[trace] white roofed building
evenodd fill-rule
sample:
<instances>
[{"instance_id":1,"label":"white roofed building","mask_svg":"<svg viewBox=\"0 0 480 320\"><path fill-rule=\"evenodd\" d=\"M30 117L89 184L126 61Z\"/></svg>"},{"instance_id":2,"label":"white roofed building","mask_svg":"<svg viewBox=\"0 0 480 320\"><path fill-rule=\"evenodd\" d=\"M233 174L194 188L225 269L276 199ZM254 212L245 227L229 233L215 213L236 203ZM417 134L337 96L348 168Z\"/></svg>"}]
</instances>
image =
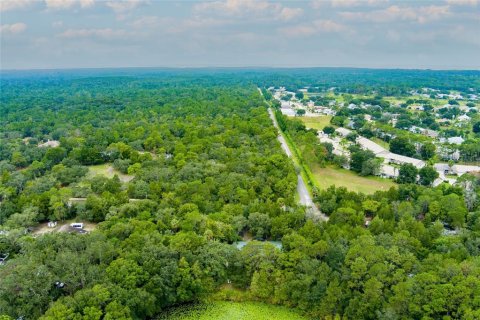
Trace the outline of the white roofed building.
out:
<instances>
[{"instance_id":1,"label":"white roofed building","mask_svg":"<svg viewBox=\"0 0 480 320\"><path fill-rule=\"evenodd\" d=\"M455 144L459 145L463 143L464 141L465 140L461 137L457 136L458 137L451 137L447 139L447 142L451 144Z\"/></svg>"},{"instance_id":2,"label":"white roofed building","mask_svg":"<svg viewBox=\"0 0 480 320\"><path fill-rule=\"evenodd\" d=\"M335 131L342 136L345 137L352 133L352 131L348 129L341 127L340 127L335 130Z\"/></svg>"}]
</instances>

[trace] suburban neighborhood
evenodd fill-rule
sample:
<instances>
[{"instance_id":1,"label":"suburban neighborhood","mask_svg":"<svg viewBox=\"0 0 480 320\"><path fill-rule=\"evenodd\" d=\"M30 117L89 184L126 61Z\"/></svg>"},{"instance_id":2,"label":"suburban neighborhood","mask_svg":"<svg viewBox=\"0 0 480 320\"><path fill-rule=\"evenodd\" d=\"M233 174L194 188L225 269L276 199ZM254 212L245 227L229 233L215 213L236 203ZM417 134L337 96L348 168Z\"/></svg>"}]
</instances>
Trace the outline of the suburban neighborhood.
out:
<instances>
[{"instance_id":1,"label":"suburban neighborhood","mask_svg":"<svg viewBox=\"0 0 480 320\"><path fill-rule=\"evenodd\" d=\"M339 92L335 87L322 92L310 87L290 91L283 87L270 87L268 89L278 104L279 109L284 116L302 119L307 129L317 130L319 142L332 145L332 152L335 156L345 158L341 166L345 169L350 169L349 163L351 154L349 149L353 144L371 152L382 161L375 175L389 179L397 179L401 165L409 164L419 170L427 166L435 169L437 176L432 183L433 187L443 183L455 184L458 178L467 173L480 172L480 150L474 140L475 133L480 131L477 103L479 98L476 92L465 95L455 92L446 92L430 88L423 88L417 91L411 91L403 98L383 97L363 97ZM398 136L402 136L414 147L413 152L401 154L392 152L389 142ZM422 149L426 144L429 149L422 158ZM333 127L334 131L324 130L325 127ZM315 123L322 123L322 127L315 127Z\"/></svg>"}]
</instances>

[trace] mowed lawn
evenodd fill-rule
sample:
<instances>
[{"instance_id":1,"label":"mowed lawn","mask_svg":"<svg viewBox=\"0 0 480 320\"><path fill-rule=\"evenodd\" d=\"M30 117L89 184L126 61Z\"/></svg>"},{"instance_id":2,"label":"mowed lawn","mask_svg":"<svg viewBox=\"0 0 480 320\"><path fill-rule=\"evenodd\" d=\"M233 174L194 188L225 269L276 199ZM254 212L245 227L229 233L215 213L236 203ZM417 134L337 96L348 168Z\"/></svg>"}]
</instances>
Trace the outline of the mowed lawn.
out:
<instances>
[{"instance_id":1,"label":"mowed lawn","mask_svg":"<svg viewBox=\"0 0 480 320\"><path fill-rule=\"evenodd\" d=\"M216 301L209 303L199 304L192 306L184 306L176 308L160 315L157 319L186 320L274 320L305 320L310 319L300 315L289 308L256 302L240 302Z\"/></svg>"},{"instance_id":2,"label":"mowed lawn","mask_svg":"<svg viewBox=\"0 0 480 320\"><path fill-rule=\"evenodd\" d=\"M385 191L397 185L392 180L375 177L363 177L358 175L354 172L342 168L328 167L323 168L319 166L315 166L310 169L318 185L322 189L326 189L332 185L346 187L349 191L362 192L366 194L372 194L377 191Z\"/></svg>"},{"instance_id":3,"label":"mowed lawn","mask_svg":"<svg viewBox=\"0 0 480 320\"><path fill-rule=\"evenodd\" d=\"M310 117L296 117L299 119L304 123L307 128L315 129L317 130L321 130L326 126L331 125L330 122L332 116L330 116L324 115L326 116Z\"/></svg>"}]
</instances>

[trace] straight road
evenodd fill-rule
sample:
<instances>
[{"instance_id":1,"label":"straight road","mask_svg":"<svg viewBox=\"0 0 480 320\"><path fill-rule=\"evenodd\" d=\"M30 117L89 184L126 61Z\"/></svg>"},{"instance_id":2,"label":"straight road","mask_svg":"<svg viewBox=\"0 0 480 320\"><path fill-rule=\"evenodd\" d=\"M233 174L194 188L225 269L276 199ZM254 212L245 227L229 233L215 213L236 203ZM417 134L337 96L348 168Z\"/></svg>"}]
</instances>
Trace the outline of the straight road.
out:
<instances>
[{"instance_id":1,"label":"straight road","mask_svg":"<svg viewBox=\"0 0 480 320\"><path fill-rule=\"evenodd\" d=\"M271 108L269 108L268 111L271 119L274 125L277 129L279 133L277 136L277 138L281 144L281 146L284 151L287 155L287 156L291 158L292 157L292 153L284 137L280 132L280 130L277 121L273 112Z\"/></svg>"},{"instance_id":2,"label":"straight road","mask_svg":"<svg viewBox=\"0 0 480 320\"><path fill-rule=\"evenodd\" d=\"M299 195L299 200L300 204L307 207L307 213L313 217L320 220L327 221L328 217L321 212L316 206L312 200L307 188L304 180L300 173L297 176L297 192ZM268 111L273 123L275 127L278 131L278 135L277 137L281 144L282 148L285 152L289 158L292 158L292 153L284 137L281 132L273 112L271 108L269 108Z\"/></svg>"}]
</instances>

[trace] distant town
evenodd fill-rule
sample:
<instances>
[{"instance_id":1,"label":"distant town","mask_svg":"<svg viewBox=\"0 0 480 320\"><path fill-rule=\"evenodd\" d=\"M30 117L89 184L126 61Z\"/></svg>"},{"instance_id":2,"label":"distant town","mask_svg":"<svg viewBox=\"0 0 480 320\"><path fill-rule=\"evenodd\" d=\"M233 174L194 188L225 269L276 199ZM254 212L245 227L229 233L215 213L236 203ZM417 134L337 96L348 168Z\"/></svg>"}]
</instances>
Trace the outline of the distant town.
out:
<instances>
[{"instance_id":1,"label":"distant town","mask_svg":"<svg viewBox=\"0 0 480 320\"><path fill-rule=\"evenodd\" d=\"M351 154L350 147L356 145L371 152L382 161L373 174L383 178L398 179L400 165L409 164L419 170L428 165L433 166L438 175L432 183L433 187L443 183L455 184L458 178L467 173L480 172L480 150L478 146L476 134L480 132L480 124L477 105L480 95L471 87L467 93L429 88L414 90L401 97L387 96L382 97L374 95L369 96L339 91L334 87L321 91L314 87L307 87L291 91L284 87L271 87L267 89L276 101L282 114L289 117L299 117L305 124L307 129L317 130L320 142L330 144L333 148L332 152L338 158L343 168L350 169Z\"/></svg>"}]
</instances>

